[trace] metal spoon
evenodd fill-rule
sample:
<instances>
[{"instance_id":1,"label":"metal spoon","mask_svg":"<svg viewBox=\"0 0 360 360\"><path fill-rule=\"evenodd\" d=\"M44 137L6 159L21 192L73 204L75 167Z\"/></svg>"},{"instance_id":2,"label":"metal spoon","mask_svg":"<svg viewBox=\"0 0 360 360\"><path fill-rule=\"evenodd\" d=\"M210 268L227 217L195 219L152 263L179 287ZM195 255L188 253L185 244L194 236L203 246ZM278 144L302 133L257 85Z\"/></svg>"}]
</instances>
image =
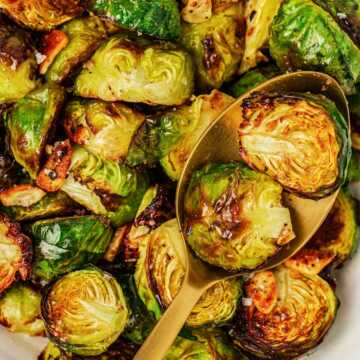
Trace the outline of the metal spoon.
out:
<instances>
[{"instance_id":1,"label":"metal spoon","mask_svg":"<svg viewBox=\"0 0 360 360\"><path fill-rule=\"evenodd\" d=\"M239 104L254 91L277 92L311 92L317 94L323 94L334 101L349 123L349 111L345 95L337 82L327 75L320 73L307 71L287 74L277 77L257 87L241 97L225 110L203 135L196 145L185 166L177 188L176 204L177 218L181 230L183 226L184 214L183 204L189 178L194 171L209 162L223 162L240 161L238 133L239 121L241 112ZM193 308L205 290L218 281L227 279L249 273L243 271L233 274L211 266L194 257L191 251L188 251L183 232L182 233L184 251L187 255L187 266L185 278L182 288L135 356L134 360L161 360L164 356L180 331ZM339 190L336 190L332 195L317 201L301 198L294 195L288 194L285 200L291 212L291 216L296 237L289 245L282 248L276 256L272 258L256 271L274 268L282 263L301 249L313 235L325 219L332 207Z\"/></svg>"}]
</instances>

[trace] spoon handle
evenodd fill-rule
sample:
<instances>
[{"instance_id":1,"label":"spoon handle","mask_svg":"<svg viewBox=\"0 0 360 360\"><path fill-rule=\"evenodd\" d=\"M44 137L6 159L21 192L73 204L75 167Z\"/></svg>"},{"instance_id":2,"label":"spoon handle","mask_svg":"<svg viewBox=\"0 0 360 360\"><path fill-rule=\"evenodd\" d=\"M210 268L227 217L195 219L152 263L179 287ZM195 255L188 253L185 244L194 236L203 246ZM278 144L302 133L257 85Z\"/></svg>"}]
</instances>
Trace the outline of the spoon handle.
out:
<instances>
[{"instance_id":1,"label":"spoon handle","mask_svg":"<svg viewBox=\"0 0 360 360\"><path fill-rule=\"evenodd\" d=\"M154 328L140 349L135 356L133 360L162 360L178 335L196 303L197 303L206 288L204 287L193 287L190 283L186 282L174 300L162 316L160 320Z\"/></svg>"}]
</instances>

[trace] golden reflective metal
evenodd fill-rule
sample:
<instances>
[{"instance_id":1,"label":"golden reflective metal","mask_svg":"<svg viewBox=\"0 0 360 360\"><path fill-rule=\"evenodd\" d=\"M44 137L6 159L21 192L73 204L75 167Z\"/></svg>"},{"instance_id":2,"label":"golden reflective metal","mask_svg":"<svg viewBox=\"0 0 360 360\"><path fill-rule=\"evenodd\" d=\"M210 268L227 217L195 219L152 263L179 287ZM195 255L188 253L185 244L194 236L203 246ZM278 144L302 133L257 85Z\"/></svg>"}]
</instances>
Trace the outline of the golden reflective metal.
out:
<instances>
[{"instance_id":1,"label":"golden reflective metal","mask_svg":"<svg viewBox=\"0 0 360 360\"><path fill-rule=\"evenodd\" d=\"M182 228L184 213L183 207L184 197L189 179L193 171L210 162L223 162L240 161L238 132L239 124L241 120L240 105L244 98L248 97L252 92L262 91L269 92L311 92L315 94L323 94L335 102L338 108L349 122L349 111L346 98L339 84L329 76L321 73L307 71L282 75L264 83L241 97L226 109L201 137L186 164L177 187L176 206L177 216L180 228ZM218 281L247 274L243 271L235 274L230 274L223 270L211 266L194 257L187 246L183 235L183 243L184 251L187 255L187 270L183 286L171 305L166 311L134 358L136 360L161 360L164 356L183 326L192 309L206 289ZM286 198L287 205L290 209L294 229L296 237L291 243L281 249L279 253L256 271L270 269L277 266L300 250L313 235L325 219L332 207L339 190L329 196L317 201L301 198L294 195L288 194Z\"/></svg>"}]
</instances>

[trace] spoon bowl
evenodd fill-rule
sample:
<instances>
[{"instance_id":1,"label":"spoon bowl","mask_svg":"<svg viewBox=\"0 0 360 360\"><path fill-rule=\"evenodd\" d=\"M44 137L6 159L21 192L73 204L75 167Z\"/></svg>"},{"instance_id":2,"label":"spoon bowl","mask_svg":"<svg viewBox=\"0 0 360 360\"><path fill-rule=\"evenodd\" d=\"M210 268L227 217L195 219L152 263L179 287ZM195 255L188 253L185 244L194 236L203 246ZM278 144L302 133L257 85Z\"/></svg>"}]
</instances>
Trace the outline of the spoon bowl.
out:
<instances>
[{"instance_id":1,"label":"spoon bowl","mask_svg":"<svg viewBox=\"0 0 360 360\"><path fill-rule=\"evenodd\" d=\"M186 258L186 273L183 285L173 302L165 312L135 357L135 360L161 360L175 339L195 305L205 290L219 281L243 275L252 272L274 268L284 262L302 248L313 236L325 219L332 207L338 194L339 190L328 196L319 200L305 199L292 194L286 194L285 202L291 213L291 217L296 238L287 245L281 248L278 253L255 270L240 271L236 273L230 273L207 264L196 258L186 244L183 228L184 222L184 199L190 177L194 171L209 163L225 163L242 160L240 156L238 132L241 116L241 102L254 92L310 92L316 94L322 94L333 101L349 123L349 111L345 95L337 82L327 75L316 72L304 71L279 76L266 82L240 97L222 113L204 133L193 150L185 166L178 184L176 198L176 210L178 222L182 235L182 245Z\"/></svg>"}]
</instances>

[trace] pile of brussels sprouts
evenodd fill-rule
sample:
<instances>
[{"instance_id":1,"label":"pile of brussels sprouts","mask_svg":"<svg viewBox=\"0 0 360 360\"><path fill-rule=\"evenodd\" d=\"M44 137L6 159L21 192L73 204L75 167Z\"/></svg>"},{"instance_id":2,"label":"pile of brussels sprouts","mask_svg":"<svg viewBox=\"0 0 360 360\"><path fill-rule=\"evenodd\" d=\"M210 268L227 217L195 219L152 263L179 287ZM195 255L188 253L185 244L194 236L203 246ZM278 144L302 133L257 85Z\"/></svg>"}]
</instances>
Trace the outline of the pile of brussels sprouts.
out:
<instances>
[{"instance_id":1,"label":"pile of brussels sprouts","mask_svg":"<svg viewBox=\"0 0 360 360\"><path fill-rule=\"evenodd\" d=\"M203 132L234 99L273 76L297 69L322 71L336 78L348 96L352 114L353 146L360 149L360 2L356 0L56 0L0 0L0 323L11 331L48 337L49 343L39 358L45 360L91 359L131 359L180 289L185 276L185 255L178 245L181 235L175 218L174 199L175 185L191 152ZM305 248L278 268L247 277L219 282L207 290L198 302L165 359L172 360L291 359L319 344L333 323L339 303L335 293L335 272L354 254L358 240L357 205L346 185L351 181L360 179L360 167L355 151L352 156L346 121L330 100L309 94L254 94L242 103L244 120L239 131L243 164L210 164L194 174L187 193L188 241L200 258L228 270L255 269L294 237L289 210L281 204L283 190L318 199L343 186L327 219ZM233 236L237 242L228 250Z\"/></svg>"}]
</instances>

